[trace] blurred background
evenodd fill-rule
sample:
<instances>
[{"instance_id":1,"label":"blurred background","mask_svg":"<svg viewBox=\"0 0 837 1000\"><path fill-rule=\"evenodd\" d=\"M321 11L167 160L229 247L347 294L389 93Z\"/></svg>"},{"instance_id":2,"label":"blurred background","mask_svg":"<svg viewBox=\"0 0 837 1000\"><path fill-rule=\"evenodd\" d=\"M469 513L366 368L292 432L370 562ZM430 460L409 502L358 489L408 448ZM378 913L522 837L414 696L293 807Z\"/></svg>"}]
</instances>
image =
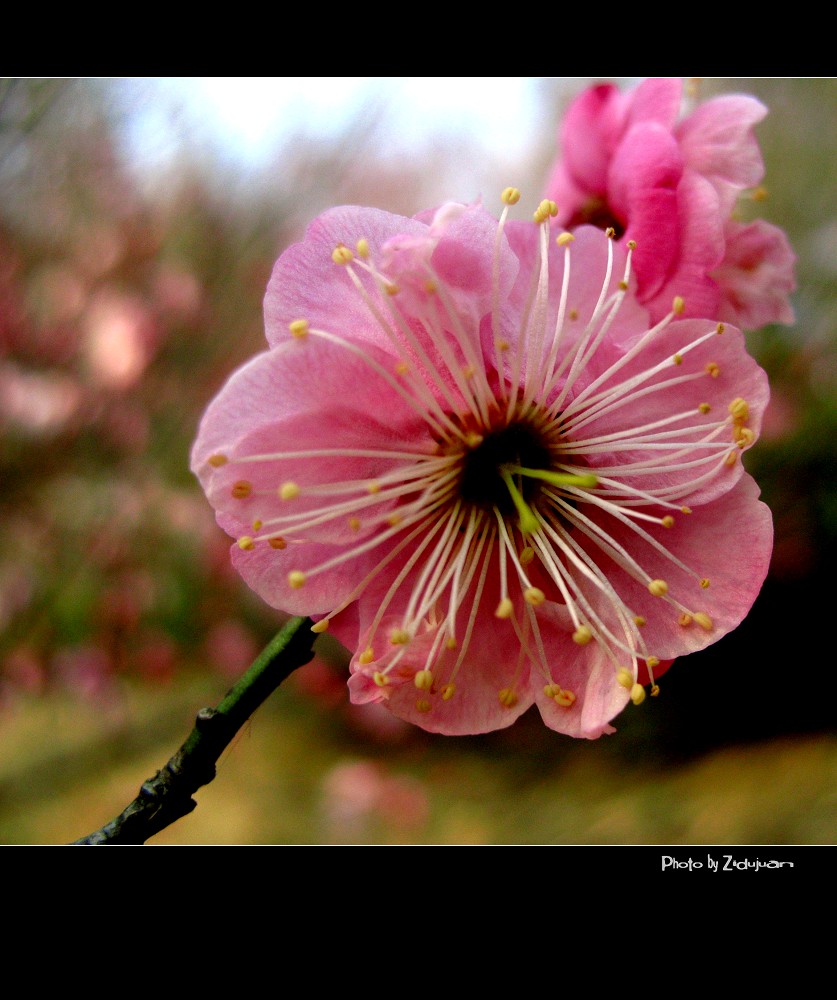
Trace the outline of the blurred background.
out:
<instances>
[{"instance_id":1,"label":"blurred background","mask_svg":"<svg viewBox=\"0 0 837 1000\"><path fill-rule=\"evenodd\" d=\"M183 741L200 706L216 704L282 622L230 570L227 542L187 465L201 411L235 367L264 346L260 304L274 260L318 212L338 203L359 203L409 215L446 200L483 200L495 212L501 188L513 183L534 204L542 192L562 110L587 79L286 78L273 80L19 79L0 81L0 843L65 843L93 831L118 813ZM588 744L545 730L535 709L505 732L470 738L431 737L376 708L348 705L345 654L322 637L316 660L296 673L254 717L221 760L217 779L198 793L198 808L151 843L823 844L837 841L837 745L833 696L835 660L814 630L834 615L833 567L837 532L837 339L836 82L831 79L701 80L699 96L746 91L766 102L771 114L756 129L766 161L768 200L741 205L744 218L761 216L785 228L799 257L796 327L769 327L748 336L750 349L771 376L772 399L760 445L746 459L775 515L776 545L768 582L744 625L705 652L681 659L663 679L661 695L617 719L618 734Z\"/></svg>"}]
</instances>

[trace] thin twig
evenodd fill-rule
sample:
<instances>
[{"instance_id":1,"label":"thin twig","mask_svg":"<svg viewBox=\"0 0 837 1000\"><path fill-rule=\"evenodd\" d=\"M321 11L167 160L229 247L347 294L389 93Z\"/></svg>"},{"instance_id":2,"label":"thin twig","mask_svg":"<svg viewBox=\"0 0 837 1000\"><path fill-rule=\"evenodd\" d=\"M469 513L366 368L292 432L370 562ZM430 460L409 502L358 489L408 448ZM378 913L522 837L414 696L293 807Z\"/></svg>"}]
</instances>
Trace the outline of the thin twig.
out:
<instances>
[{"instance_id":1,"label":"thin twig","mask_svg":"<svg viewBox=\"0 0 837 1000\"><path fill-rule=\"evenodd\" d=\"M204 708L198 712L195 726L183 745L157 774L142 785L136 799L117 817L99 830L73 843L80 845L140 844L195 809L197 804L192 797L196 790L214 780L218 758L250 716L295 669L310 661L313 655L311 647L315 637L310 628L312 621L307 618L293 618L273 639L216 708Z\"/></svg>"}]
</instances>

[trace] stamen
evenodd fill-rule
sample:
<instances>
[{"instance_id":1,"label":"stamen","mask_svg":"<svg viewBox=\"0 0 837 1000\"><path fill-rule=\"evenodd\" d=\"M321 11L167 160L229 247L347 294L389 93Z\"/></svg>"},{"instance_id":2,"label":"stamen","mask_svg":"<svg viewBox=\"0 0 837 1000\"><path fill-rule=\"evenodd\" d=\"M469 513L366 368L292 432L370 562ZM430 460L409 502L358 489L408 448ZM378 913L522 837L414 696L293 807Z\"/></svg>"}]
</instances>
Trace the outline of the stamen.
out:
<instances>
[{"instance_id":1,"label":"stamen","mask_svg":"<svg viewBox=\"0 0 837 1000\"><path fill-rule=\"evenodd\" d=\"M506 470L511 473L545 481L557 486L576 486L584 488L591 488L598 485L598 477L593 474L572 474L556 472L548 470L524 468L519 466L507 466Z\"/></svg>"},{"instance_id":2,"label":"stamen","mask_svg":"<svg viewBox=\"0 0 837 1000\"><path fill-rule=\"evenodd\" d=\"M537 530L538 524L537 519L515 484L509 471L505 468L500 469L501 476L507 487L514 505L518 513L520 528L524 535L533 533Z\"/></svg>"},{"instance_id":3,"label":"stamen","mask_svg":"<svg viewBox=\"0 0 837 1000\"><path fill-rule=\"evenodd\" d=\"M354 255L350 249L341 244L339 244L332 253L332 258L335 263L344 266L352 262Z\"/></svg>"},{"instance_id":4,"label":"stamen","mask_svg":"<svg viewBox=\"0 0 837 1000\"><path fill-rule=\"evenodd\" d=\"M644 687L636 682L631 689L630 698L634 705L639 705L644 702L646 695Z\"/></svg>"},{"instance_id":5,"label":"stamen","mask_svg":"<svg viewBox=\"0 0 837 1000\"><path fill-rule=\"evenodd\" d=\"M620 685L630 691L633 687L635 682L634 674L629 670L625 668L621 668L617 674L617 680Z\"/></svg>"}]
</instances>

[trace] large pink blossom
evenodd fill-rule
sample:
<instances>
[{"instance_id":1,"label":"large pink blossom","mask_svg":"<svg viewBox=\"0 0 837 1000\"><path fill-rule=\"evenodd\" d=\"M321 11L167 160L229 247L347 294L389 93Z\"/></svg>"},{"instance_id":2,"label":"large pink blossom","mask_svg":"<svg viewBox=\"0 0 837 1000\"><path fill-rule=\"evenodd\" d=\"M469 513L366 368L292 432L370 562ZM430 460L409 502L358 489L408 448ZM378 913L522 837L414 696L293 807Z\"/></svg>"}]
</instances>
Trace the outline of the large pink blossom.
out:
<instances>
[{"instance_id":1,"label":"large pink blossom","mask_svg":"<svg viewBox=\"0 0 837 1000\"><path fill-rule=\"evenodd\" d=\"M275 608L316 618L315 632L330 628L352 651L350 690L355 703L377 702L428 730L456 735L507 727L535 702L548 727L575 736L598 737L630 699L638 703L673 658L711 644L742 621L765 577L772 541L771 519L739 457L757 437L768 392L765 375L746 353L740 331L712 320L678 318L679 301L656 326L635 300L633 268L643 253L589 227L551 239L549 202L541 204L533 222L507 222L508 207L520 194L509 189L499 223L479 206L450 205L414 220L356 206L329 210L277 261L264 303L269 348L234 374L204 414L191 463L233 544L232 559L247 583Z\"/></svg>"},{"instance_id":2,"label":"large pink blossom","mask_svg":"<svg viewBox=\"0 0 837 1000\"><path fill-rule=\"evenodd\" d=\"M650 252L636 259L637 293L655 321L666 314L674 294L685 298L685 316L711 316L749 329L773 322L792 323L795 319L788 297L795 287L794 270L795 258L783 230L761 220L746 227L734 220L733 214L740 192L757 187L765 172L753 127L768 113L764 105L750 96L730 95L709 100L680 120L681 80L652 78L624 93L611 84L596 85L583 92L570 106L560 128L560 155L547 186L547 196L559 206L555 224L571 228L584 222L614 228L622 240L632 239Z\"/></svg>"}]
</instances>

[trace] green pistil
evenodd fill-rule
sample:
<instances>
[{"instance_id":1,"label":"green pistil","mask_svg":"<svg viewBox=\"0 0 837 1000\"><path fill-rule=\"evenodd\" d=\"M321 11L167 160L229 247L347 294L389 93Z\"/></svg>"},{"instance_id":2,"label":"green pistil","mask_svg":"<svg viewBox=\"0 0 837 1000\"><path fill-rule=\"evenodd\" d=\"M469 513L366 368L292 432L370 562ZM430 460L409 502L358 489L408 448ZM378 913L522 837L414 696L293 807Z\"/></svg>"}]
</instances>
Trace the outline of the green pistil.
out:
<instances>
[{"instance_id":1,"label":"green pistil","mask_svg":"<svg viewBox=\"0 0 837 1000\"><path fill-rule=\"evenodd\" d=\"M519 515L519 524L521 531L525 534L531 534L539 530L539 523L532 510L526 502L514 482L508 467L503 467L499 471L509 491L512 500Z\"/></svg>"},{"instance_id":2,"label":"green pistil","mask_svg":"<svg viewBox=\"0 0 837 1000\"><path fill-rule=\"evenodd\" d=\"M598 478L592 474L583 474L579 475L555 472L547 470L525 468L518 466L507 466L503 473L504 480L510 484L510 474L521 475L545 481L555 486L578 486L584 488L590 488L598 485ZM514 500L514 492L512 495Z\"/></svg>"}]
</instances>

